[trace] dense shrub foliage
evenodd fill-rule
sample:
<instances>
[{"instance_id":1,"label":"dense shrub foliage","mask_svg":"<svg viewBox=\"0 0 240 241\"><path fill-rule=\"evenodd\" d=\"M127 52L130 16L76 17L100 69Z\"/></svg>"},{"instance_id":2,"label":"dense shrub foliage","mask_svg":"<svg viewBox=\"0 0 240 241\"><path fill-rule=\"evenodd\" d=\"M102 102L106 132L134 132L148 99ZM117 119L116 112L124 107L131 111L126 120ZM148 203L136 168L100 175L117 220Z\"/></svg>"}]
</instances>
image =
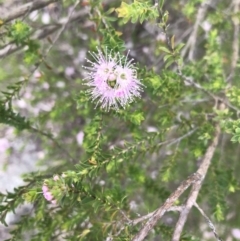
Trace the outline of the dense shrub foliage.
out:
<instances>
[{"instance_id":1,"label":"dense shrub foliage","mask_svg":"<svg viewBox=\"0 0 240 241\"><path fill-rule=\"evenodd\" d=\"M239 33L239 0L228 1L220 0L155 0L116 0L36 0L0 1L0 131L2 140L9 129L13 130L11 140L22 139L22 153L30 142L38 154L36 171L23 175L24 185L17 187L12 191L3 191L0 195L0 221L5 225L10 225L10 241L30 240L34 241L75 240L123 241L160 240L166 241L231 240L238 238L240 198L239 187L240 175L239 148L240 136ZM12 225L6 220L9 213L26 205L32 207ZM16 153L13 147L7 146L7 160L11 159Z\"/></svg>"}]
</instances>

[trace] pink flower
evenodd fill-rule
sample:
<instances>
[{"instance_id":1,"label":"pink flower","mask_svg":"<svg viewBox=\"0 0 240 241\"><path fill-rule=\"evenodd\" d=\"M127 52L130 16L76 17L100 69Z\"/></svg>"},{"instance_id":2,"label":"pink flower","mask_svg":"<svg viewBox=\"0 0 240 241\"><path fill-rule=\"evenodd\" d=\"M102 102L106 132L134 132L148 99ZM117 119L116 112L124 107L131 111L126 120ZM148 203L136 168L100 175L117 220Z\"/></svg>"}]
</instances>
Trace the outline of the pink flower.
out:
<instances>
[{"instance_id":1,"label":"pink flower","mask_svg":"<svg viewBox=\"0 0 240 241\"><path fill-rule=\"evenodd\" d=\"M54 182L55 181L59 180L59 176L57 175L56 174L53 178Z\"/></svg>"},{"instance_id":2,"label":"pink flower","mask_svg":"<svg viewBox=\"0 0 240 241\"><path fill-rule=\"evenodd\" d=\"M85 78L86 83L90 88L88 91L93 101L96 101L96 106L99 105L107 111L112 108L118 110L120 106L124 108L128 104L132 102L137 97L141 97L140 92L144 90L142 88L143 86L138 78L137 80L137 69L132 63L133 60L128 60L127 57L123 56L118 53L114 55L106 49L106 55L98 49L98 53L91 53L92 57L94 58L95 62L87 60L91 65L91 67L84 67L89 71L87 78Z\"/></svg>"},{"instance_id":3,"label":"pink flower","mask_svg":"<svg viewBox=\"0 0 240 241\"><path fill-rule=\"evenodd\" d=\"M44 192L43 194L46 200L51 201L53 199L53 195L49 192Z\"/></svg>"},{"instance_id":4,"label":"pink flower","mask_svg":"<svg viewBox=\"0 0 240 241\"><path fill-rule=\"evenodd\" d=\"M51 201L51 203L56 204L57 202L54 198L54 197L50 191L49 190L48 186L47 186L45 182L42 187L42 190L44 198L48 201ZM58 175L55 175L54 178L56 179L54 179L55 181L59 179Z\"/></svg>"},{"instance_id":5,"label":"pink flower","mask_svg":"<svg viewBox=\"0 0 240 241\"><path fill-rule=\"evenodd\" d=\"M52 200L51 203L53 204L57 204L57 201L56 200Z\"/></svg>"},{"instance_id":6,"label":"pink flower","mask_svg":"<svg viewBox=\"0 0 240 241\"><path fill-rule=\"evenodd\" d=\"M48 191L48 188L45 183L42 187L43 194L44 193Z\"/></svg>"}]
</instances>

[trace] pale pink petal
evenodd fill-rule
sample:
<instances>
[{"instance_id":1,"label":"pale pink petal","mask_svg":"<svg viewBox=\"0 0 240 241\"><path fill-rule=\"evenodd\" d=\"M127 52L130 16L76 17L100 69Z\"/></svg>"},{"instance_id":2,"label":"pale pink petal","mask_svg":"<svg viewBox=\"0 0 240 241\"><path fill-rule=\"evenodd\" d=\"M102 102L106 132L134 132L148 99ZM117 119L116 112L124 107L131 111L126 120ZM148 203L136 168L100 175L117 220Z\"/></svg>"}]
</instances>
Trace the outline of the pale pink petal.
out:
<instances>
[{"instance_id":1,"label":"pale pink petal","mask_svg":"<svg viewBox=\"0 0 240 241\"><path fill-rule=\"evenodd\" d=\"M53 195L49 192L44 192L43 194L46 200L51 201L53 199Z\"/></svg>"},{"instance_id":2,"label":"pale pink petal","mask_svg":"<svg viewBox=\"0 0 240 241\"><path fill-rule=\"evenodd\" d=\"M49 191L48 190L48 187L44 184L42 187L42 191L45 192Z\"/></svg>"},{"instance_id":3,"label":"pale pink petal","mask_svg":"<svg viewBox=\"0 0 240 241\"><path fill-rule=\"evenodd\" d=\"M57 175L56 174L53 178L54 182L55 181L59 180L59 176Z\"/></svg>"},{"instance_id":4,"label":"pale pink petal","mask_svg":"<svg viewBox=\"0 0 240 241\"><path fill-rule=\"evenodd\" d=\"M52 200L51 202L52 204L56 204L57 202L57 200Z\"/></svg>"},{"instance_id":5,"label":"pale pink petal","mask_svg":"<svg viewBox=\"0 0 240 241\"><path fill-rule=\"evenodd\" d=\"M84 67L89 71L86 79L85 77L86 84L91 88L87 91L91 97L92 101L96 101L96 105L100 105L102 109L108 110L112 108L118 110L120 105L124 108L127 104L132 102L136 98L140 97L140 94L143 90L143 86L140 81L137 77L137 71L136 67L132 64L132 60L128 60L126 56L121 56L120 53L113 55L111 50L109 53L106 49L106 55L98 49L98 53L90 53L95 60L95 62L88 60L86 61L91 64L91 67Z\"/></svg>"}]
</instances>

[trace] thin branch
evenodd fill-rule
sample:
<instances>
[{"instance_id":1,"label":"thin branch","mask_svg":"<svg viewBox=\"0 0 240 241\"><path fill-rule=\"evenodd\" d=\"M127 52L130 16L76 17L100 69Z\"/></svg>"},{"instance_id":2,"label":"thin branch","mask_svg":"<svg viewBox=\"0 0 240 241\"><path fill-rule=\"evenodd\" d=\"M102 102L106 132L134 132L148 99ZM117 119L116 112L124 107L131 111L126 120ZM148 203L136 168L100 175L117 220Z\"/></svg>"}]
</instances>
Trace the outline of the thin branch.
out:
<instances>
[{"instance_id":1,"label":"thin branch","mask_svg":"<svg viewBox=\"0 0 240 241\"><path fill-rule=\"evenodd\" d=\"M116 237L118 237L123 230L124 230L126 226L134 226L146 220L147 219L148 219L154 214L156 210L148 214L141 217L137 218L133 220L130 220L125 213L121 210L120 211L122 214L125 220L129 221L128 222L121 225L121 226L116 234L113 235ZM165 211L169 212L172 211L176 211L180 212L183 208L183 206L175 206L171 207L167 210Z\"/></svg>"},{"instance_id":2,"label":"thin branch","mask_svg":"<svg viewBox=\"0 0 240 241\"><path fill-rule=\"evenodd\" d=\"M217 124L215 136L212 143L208 148L201 164L196 173L193 174L180 184L180 185L170 196L160 208L155 211L149 219L143 226L143 227L134 237L131 241L142 241L148 234L152 228L156 225L158 221L164 214L174 203L189 186L193 185L192 189L189 196L188 201L185 206L181 212L182 216L184 213L186 218L191 208L197 197L203 180L204 179L212 159L213 155L218 144L220 133L220 128ZM181 225L179 225L180 231L180 235L184 224L186 220L181 219ZM221 108L224 108L223 103Z\"/></svg>"},{"instance_id":3,"label":"thin branch","mask_svg":"<svg viewBox=\"0 0 240 241\"><path fill-rule=\"evenodd\" d=\"M63 152L68 159L73 163L77 163L77 162L64 147L60 144L59 143L51 134L52 133L47 133L40 130L36 128L32 127L29 129L33 132L46 137L53 142L56 147Z\"/></svg>"},{"instance_id":4,"label":"thin branch","mask_svg":"<svg viewBox=\"0 0 240 241\"><path fill-rule=\"evenodd\" d=\"M199 211L206 220L207 220L209 228L211 229L214 234L214 235L217 240L218 241L223 241L219 236L216 231L216 229L214 225L208 217L204 212L199 206L197 203L194 203L194 205Z\"/></svg>"},{"instance_id":5,"label":"thin branch","mask_svg":"<svg viewBox=\"0 0 240 241\"><path fill-rule=\"evenodd\" d=\"M52 3L59 1L60 0L47 0L49 1L43 0L37 0L23 5L19 7L17 7L11 11L8 11L5 16L4 16L0 19L5 23L7 23L17 18L25 15L26 14L31 12L45 7Z\"/></svg>"},{"instance_id":6,"label":"thin branch","mask_svg":"<svg viewBox=\"0 0 240 241\"><path fill-rule=\"evenodd\" d=\"M214 138L212 144L208 148L201 164L197 172L201 174L203 178L195 183L193 185L183 210L181 212L177 223L172 237L172 241L179 241L185 224L189 213L193 205L195 204L205 176L207 172L211 162L213 156L218 144L221 132L219 124L217 124ZM238 39L239 31L239 20L236 18L234 22L234 30L233 51L233 55L231 65L231 72L229 77L227 81L230 82L235 70L239 56L238 53L239 49L238 45L239 43ZM203 88L201 85L192 81L187 78L183 78L187 81L186 82L192 85L196 88L206 93L214 99L222 102L219 107L219 109L223 109L227 106L237 111L237 114L239 114L239 110L235 107L230 104L227 100L217 97ZM238 11L240 0L234 0L234 13L236 14ZM221 240L216 233L214 227L210 221L209 225L212 229L214 231L215 237ZM183 77L181 72L182 71L178 69L180 76Z\"/></svg>"},{"instance_id":7,"label":"thin branch","mask_svg":"<svg viewBox=\"0 0 240 241\"><path fill-rule=\"evenodd\" d=\"M60 30L53 41L50 46L47 50L45 54L36 66L32 72L32 73L29 74L27 79L26 80L30 78L32 74L36 71L45 60L45 59L53 46L56 43L60 36L62 34L70 20L77 6L80 2L82 0L77 0L79 1L76 1L72 9L68 15L66 22L63 24ZM74 160L68 152L68 151L61 146L55 139L50 136L45 134L45 133L33 128L33 130L34 130L41 134L46 136L53 141L57 145L59 149L63 149L72 162L74 162Z\"/></svg>"},{"instance_id":8,"label":"thin branch","mask_svg":"<svg viewBox=\"0 0 240 241\"><path fill-rule=\"evenodd\" d=\"M166 211L170 209L170 207L172 207L174 203L188 187L194 183L195 183L202 179L202 178L201 174L196 172L188 177L187 179L183 181L180 185L169 197L161 207L157 209L149 219L143 226L141 230L136 234L132 240L133 241L141 241L145 239L145 238L152 229L157 223L160 218L164 215Z\"/></svg>"},{"instance_id":9,"label":"thin branch","mask_svg":"<svg viewBox=\"0 0 240 241\"><path fill-rule=\"evenodd\" d=\"M209 167L213 156L217 147L219 140L221 131L220 128L219 124L217 124L215 133L214 138L211 145L208 147L204 157L200 166L197 171L197 172L202 178L198 180L198 181L194 183L191 190L185 205L180 215L177 223L172 237L172 241L179 241L182 231L187 219L189 213L197 198L202 185L204 179Z\"/></svg>"},{"instance_id":10,"label":"thin branch","mask_svg":"<svg viewBox=\"0 0 240 241\"><path fill-rule=\"evenodd\" d=\"M141 222L142 222L148 219L153 216L156 211L156 210L148 214L135 219L130 221L129 224L129 225L134 226ZM170 207L167 211L166 209L167 212L172 211L176 211L181 212L183 208L183 206L174 206Z\"/></svg>"},{"instance_id":11,"label":"thin branch","mask_svg":"<svg viewBox=\"0 0 240 241\"><path fill-rule=\"evenodd\" d=\"M226 98L222 98L213 94L198 83L195 82L188 77L184 76L182 72L178 62L176 60L175 63L177 67L177 72L180 77L188 84L200 90L208 95L213 99L216 101L220 101L230 108L236 111L237 113L238 116L240 112L240 110L236 107L231 104L231 102L230 104ZM201 15L197 21L199 21L199 23L195 26L199 27L198 26L202 17L203 12L205 17L205 13L204 13L202 8L207 9L207 6L210 6L211 2L217 0L207 0L206 3L205 1L199 11L199 16ZM163 29L163 33L165 34L166 38L166 43L169 50L172 51L171 41L169 36L166 31L167 31L166 25ZM157 0L155 0L155 5L157 8L159 13L160 19L161 20L163 16L162 15L162 11L159 6ZM193 38L196 38L195 34L192 38L193 42L197 40L193 40ZM193 49L189 52L193 51L191 55L193 55L194 49ZM234 0L236 1L240 1L240 0ZM194 46L193 48L195 48L195 44Z\"/></svg>"},{"instance_id":12,"label":"thin branch","mask_svg":"<svg viewBox=\"0 0 240 241\"><path fill-rule=\"evenodd\" d=\"M195 176L191 176L179 186L177 190L170 195L170 196L162 206L154 212L147 222L143 225L142 229L135 235L132 241L141 241L145 239L145 238L157 223L159 219L163 216L167 209L173 205L173 204L188 187L191 185L193 185L188 198L186 204L182 210L177 224L174 232L172 241L179 241L184 225L187 219L189 213L197 198L203 182L218 144L221 132L219 124L217 123L214 137L211 145L208 147L202 162L196 173L192 174L197 176L197 178L191 179ZM196 83L183 75L178 64L177 64L179 76L183 78L187 83L204 92L207 94L217 102L217 101L221 100L220 109L224 109L226 105L237 111L239 114L239 110L233 106L233 107L224 99L218 97L213 94L200 85L201 84ZM204 18L207 7L212 0L207 0L199 11L194 31L190 40L191 48L189 54L189 59L193 59L196 45L196 40L198 27L200 23ZM172 49L170 44L168 36L164 28L167 39L167 44L169 49Z\"/></svg>"},{"instance_id":13,"label":"thin branch","mask_svg":"<svg viewBox=\"0 0 240 241\"><path fill-rule=\"evenodd\" d=\"M213 0L206 0L204 3L203 1L197 13L196 20L192 30L192 32L189 38L187 43L182 51L182 56L185 56L186 53L189 48L188 60L189 59L190 61L194 60L195 54L196 44L197 38L197 34L199 26L203 20L206 14L207 10L209 6L210 4L211 6Z\"/></svg>"},{"instance_id":14,"label":"thin branch","mask_svg":"<svg viewBox=\"0 0 240 241\"><path fill-rule=\"evenodd\" d=\"M167 141L158 143L157 146L161 146L167 144L167 146L171 146L172 145L180 142L184 139L192 135L198 128L197 127L191 130L187 133L180 137L176 139L168 140Z\"/></svg>"},{"instance_id":15,"label":"thin branch","mask_svg":"<svg viewBox=\"0 0 240 241\"><path fill-rule=\"evenodd\" d=\"M240 109L238 109L238 108L234 106L230 103L224 98L222 98L213 94L198 83L194 82L193 80L188 77L184 76L179 67L178 68L178 72L177 72L180 77L188 84L194 87L199 90L200 90L208 95L213 99L216 101L218 100L219 101L223 103L231 109L235 111L236 111L237 115L240 113Z\"/></svg>"},{"instance_id":16,"label":"thin branch","mask_svg":"<svg viewBox=\"0 0 240 241\"><path fill-rule=\"evenodd\" d=\"M59 38L63 32L66 28L68 24L69 23L72 16L76 8L79 4L81 0L77 0L79 1L76 1L73 7L69 13L67 17L67 19L65 23L64 23L56 36L53 41L49 48L47 50L45 54L45 56L49 53L52 48Z\"/></svg>"},{"instance_id":17,"label":"thin branch","mask_svg":"<svg viewBox=\"0 0 240 241\"><path fill-rule=\"evenodd\" d=\"M231 84L237 64L237 62L239 58L239 20L238 16L236 16L239 11L239 8L240 0L233 0L233 12L234 16L232 18L233 25L234 31L233 35L232 52L231 65L230 69L230 73L227 79L227 81L230 85Z\"/></svg>"},{"instance_id":18,"label":"thin branch","mask_svg":"<svg viewBox=\"0 0 240 241\"><path fill-rule=\"evenodd\" d=\"M184 81L188 84L196 88L197 89L198 89L210 96L212 99L216 100L219 98L213 94L198 83L197 83L192 80L191 79L191 78L184 76L180 70L178 70L178 73L181 78L183 78Z\"/></svg>"},{"instance_id":19,"label":"thin branch","mask_svg":"<svg viewBox=\"0 0 240 241\"><path fill-rule=\"evenodd\" d=\"M45 38L52 34L63 27L63 25L67 22L61 23L63 22L60 22L56 24L51 26L44 27L43 29L39 30L37 30L34 34L33 32L32 38L33 40L37 39L40 40ZM14 44L10 45L9 43L8 45L4 47L6 48L0 49L0 59L1 59L25 47L26 46L18 46ZM86 9L83 9L79 11L70 18L69 24L79 20L84 15L87 13Z\"/></svg>"}]
</instances>

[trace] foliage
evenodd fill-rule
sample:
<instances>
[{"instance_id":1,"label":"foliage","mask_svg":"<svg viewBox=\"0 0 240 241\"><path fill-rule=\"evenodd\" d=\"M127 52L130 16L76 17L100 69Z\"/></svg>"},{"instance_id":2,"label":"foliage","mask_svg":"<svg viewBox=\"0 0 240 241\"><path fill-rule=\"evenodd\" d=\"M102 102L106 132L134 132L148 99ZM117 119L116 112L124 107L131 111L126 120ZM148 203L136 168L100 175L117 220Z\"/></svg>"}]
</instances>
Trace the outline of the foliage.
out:
<instances>
[{"instance_id":1,"label":"foliage","mask_svg":"<svg viewBox=\"0 0 240 241\"><path fill-rule=\"evenodd\" d=\"M133 0L135 1L131 4L128 4L124 2L122 2L120 7L116 9L119 18L123 18L123 23L127 23L129 20L130 18L132 23L136 23L139 20L140 23L143 23L144 20L154 20L158 17L158 13L157 9L152 6L151 5L150 1L145 1Z\"/></svg>"},{"instance_id":2,"label":"foliage","mask_svg":"<svg viewBox=\"0 0 240 241\"><path fill-rule=\"evenodd\" d=\"M7 133L9 126L18 131L15 138L24 138L23 147L33 143L39 152L38 163L40 170L23 175L24 184L0 194L0 222L11 227L11 240L86 240L131 241L149 219L133 222L159 208L188 176L197 171L210 147L215 150L198 196L197 202L213 222L222 239L229 239L231 230L238 225L240 167L238 159L240 136L239 62L236 47L234 18L240 14L224 0L218 7L204 5L204 1L146 1L142 0L124 1L71 1L56 1L33 12L31 8L22 15L17 15L9 22L4 14L0 22L1 60L0 71L0 133ZM106 55L110 50L112 55L126 56L125 63L132 60L137 80L141 82L144 90L140 97L118 109L111 109L107 112L95 106L98 99L92 102L89 98L86 74L90 63L84 60L96 61L89 53L96 52L98 48ZM155 225L145 240L171 240L179 214L189 195L188 188L174 203L174 207L181 208L176 211L167 210L160 222ZM208 230L206 220L193 207L179 240L212 240L205 235ZM10 213L29 203L32 211L24 215L13 225L7 221ZM220 125L221 133L218 143L212 148L212 142ZM42 186L46 186L51 195L48 200L44 198ZM15 156L14 144L8 152L9 161ZM199 24L199 11L203 14ZM12 4L9 12L15 11ZM18 4L26 4L24 0Z\"/></svg>"}]
</instances>

